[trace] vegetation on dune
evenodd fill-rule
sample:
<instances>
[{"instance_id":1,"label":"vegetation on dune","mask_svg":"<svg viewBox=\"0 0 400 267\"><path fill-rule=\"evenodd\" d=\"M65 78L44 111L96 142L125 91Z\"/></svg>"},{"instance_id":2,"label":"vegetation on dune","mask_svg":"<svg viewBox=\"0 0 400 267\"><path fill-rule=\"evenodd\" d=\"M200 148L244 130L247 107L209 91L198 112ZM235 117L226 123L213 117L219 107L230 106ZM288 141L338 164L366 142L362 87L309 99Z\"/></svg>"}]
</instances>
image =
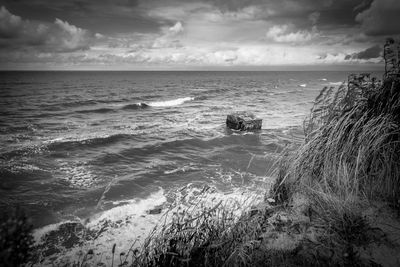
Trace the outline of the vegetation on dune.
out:
<instances>
[{"instance_id":1,"label":"vegetation on dune","mask_svg":"<svg viewBox=\"0 0 400 267\"><path fill-rule=\"evenodd\" d=\"M257 241L256 239L261 230L260 228L261 224L256 220L250 220L242 218L238 219L238 211L241 211L243 203L229 203L221 201L212 206L204 206L197 209L196 205L201 205L201 200L197 204L182 209L180 207L172 216L172 220L162 225L160 229L148 238L142 249L141 254L134 260L134 265L147 266L220 266L236 262L240 262L244 264L248 261L246 252L251 249Z\"/></svg>"},{"instance_id":2,"label":"vegetation on dune","mask_svg":"<svg viewBox=\"0 0 400 267\"><path fill-rule=\"evenodd\" d=\"M330 98L330 94L324 89L318 98L311 117L306 124L307 136L307 142L286 159L285 173L280 172L278 178L279 182L275 189L276 194L289 198L292 192L299 191L312 194L315 198L316 194L337 197L340 202L346 202L356 198L383 199L391 202L394 206L398 206L400 185L400 86L400 80L393 77L386 78L381 86L376 86L370 81L365 79L366 75L350 76L353 80L349 80L348 85L342 85L329 105L325 105L324 99ZM354 87L361 88L360 94L350 94ZM342 107L338 111L335 107ZM346 89L347 93L342 94Z\"/></svg>"},{"instance_id":3,"label":"vegetation on dune","mask_svg":"<svg viewBox=\"0 0 400 267\"><path fill-rule=\"evenodd\" d=\"M373 230L363 212L373 201L384 201L390 203L391 207L400 211L400 83L398 68L398 54L392 55L386 48L395 43L390 39L385 47L386 70L382 84L370 78L368 74L350 75L347 84L343 84L336 91L332 88L324 88L317 98L310 116L305 122L306 141L301 147L282 159L280 168L276 171L277 179L271 194L281 203L293 204L301 194L307 201L312 213L315 226L322 230L320 236L323 244L333 251L341 247L343 254L330 264L346 265L344 258L356 260L353 264L361 264L359 254L355 251L358 245L370 243ZM389 72L388 67L393 61L394 55L396 60Z\"/></svg>"}]
</instances>

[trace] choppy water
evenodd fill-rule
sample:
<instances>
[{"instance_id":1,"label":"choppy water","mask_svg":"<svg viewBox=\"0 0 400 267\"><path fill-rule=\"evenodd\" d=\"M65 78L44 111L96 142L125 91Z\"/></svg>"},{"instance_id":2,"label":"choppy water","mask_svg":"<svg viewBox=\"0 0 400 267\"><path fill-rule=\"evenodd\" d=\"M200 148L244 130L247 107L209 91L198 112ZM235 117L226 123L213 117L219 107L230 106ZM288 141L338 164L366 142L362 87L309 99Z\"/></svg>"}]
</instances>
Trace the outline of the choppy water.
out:
<instances>
[{"instance_id":1,"label":"choppy water","mask_svg":"<svg viewBox=\"0 0 400 267\"><path fill-rule=\"evenodd\" d=\"M108 242L132 242L132 237L125 239L120 237L143 232L146 226L156 223L151 216L142 216L152 207L173 201L182 188L190 183L190 188L197 190L206 184L213 187L222 196L247 192L263 191L269 180L269 170L277 154L287 143L299 141L302 137L302 122L312 106L312 102L322 87L345 80L348 75L344 72L1 72L0 77L0 210L18 205L26 209L33 220L37 237L68 222L82 221L89 222L93 227L106 221L120 222L135 219L135 224L108 223L101 236ZM226 115L239 110L251 111L263 120L263 130L252 133L240 133L227 130L225 126Z\"/></svg>"}]
</instances>

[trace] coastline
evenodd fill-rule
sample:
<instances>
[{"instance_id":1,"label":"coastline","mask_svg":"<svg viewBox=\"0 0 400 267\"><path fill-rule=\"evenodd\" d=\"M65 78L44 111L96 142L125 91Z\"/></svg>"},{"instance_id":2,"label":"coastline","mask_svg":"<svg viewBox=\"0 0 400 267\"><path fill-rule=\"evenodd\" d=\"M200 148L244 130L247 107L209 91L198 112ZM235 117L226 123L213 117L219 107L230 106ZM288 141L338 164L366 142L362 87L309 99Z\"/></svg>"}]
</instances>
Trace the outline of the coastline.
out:
<instances>
[{"instance_id":1,"label":"coastline","mask_svg":"<svg viewBox=\"0 0 400 267\"><path fill-rule=\"evenodd\" d=\"M218 199L205 187L204 191L197 192L194 201L178 204L157 215L160 222L139 247L134 240L131 247L123 248L108 240L102 240L103 245L110 248L108 254L95 254L91 243L78 249L79 258L63 263L67 266L231 266L282 266L396 266L400 263L399 184L398 176L399 128L399 83L398 72L391 73L386 70L383 82L376 82L368 76L349 76L349 80L337 88L327 87L322 90L305 124L306 137L304 143L298 147L288 148L281 153L281 158L273 165L275 181L268 193L245 199L241 202L236 199ZM80 233L85 237L91 233L83 226ZM34 265L39 266L43 263L36 259Z\"/></svg>"}]
</instances>

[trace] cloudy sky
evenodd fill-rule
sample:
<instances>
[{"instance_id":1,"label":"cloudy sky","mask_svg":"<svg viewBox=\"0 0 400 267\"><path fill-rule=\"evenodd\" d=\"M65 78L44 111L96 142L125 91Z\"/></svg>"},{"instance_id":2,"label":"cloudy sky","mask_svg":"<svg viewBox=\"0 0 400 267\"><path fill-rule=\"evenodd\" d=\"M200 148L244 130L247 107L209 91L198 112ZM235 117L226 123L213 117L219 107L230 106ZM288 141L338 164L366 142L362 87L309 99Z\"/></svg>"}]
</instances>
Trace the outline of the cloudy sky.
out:
<instances>
[{"instance_id":1,"label":"cloudy sky","mask_svg":"<svg viewBox=\"0 0 400 267\"><path fill-rule=\"evenodd\" d=\"M348 68L352 69L375 68L382 64L381 53L384 40L389 36L396 37L400 35L400 0L95 0L0 0L0 69L108 69L112 70L187 69L333 69Z\"/></svg>"}]
</instances>

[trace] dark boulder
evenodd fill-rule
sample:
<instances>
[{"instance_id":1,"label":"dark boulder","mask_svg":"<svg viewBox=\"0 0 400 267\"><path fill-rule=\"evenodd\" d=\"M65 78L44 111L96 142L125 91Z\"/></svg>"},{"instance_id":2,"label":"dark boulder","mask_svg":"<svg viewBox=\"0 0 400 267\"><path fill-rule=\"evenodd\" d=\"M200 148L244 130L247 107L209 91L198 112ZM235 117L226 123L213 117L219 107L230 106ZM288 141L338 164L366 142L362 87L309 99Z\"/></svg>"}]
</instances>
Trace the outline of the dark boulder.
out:
<instances>
[{"instance_id":1,"label":"dark boulder","mask_svg":"<svg viewBox=\"0 0 400 267\"><path fill-rule=\"evenodd\" d=\"M253 114L245 112L240 112L232 114L231 114L227 116L226 125L231 129L245 131L253 130L257 130L261 129L262 125L262 119L256 118Z\"/></svg>"}]
</instances>

